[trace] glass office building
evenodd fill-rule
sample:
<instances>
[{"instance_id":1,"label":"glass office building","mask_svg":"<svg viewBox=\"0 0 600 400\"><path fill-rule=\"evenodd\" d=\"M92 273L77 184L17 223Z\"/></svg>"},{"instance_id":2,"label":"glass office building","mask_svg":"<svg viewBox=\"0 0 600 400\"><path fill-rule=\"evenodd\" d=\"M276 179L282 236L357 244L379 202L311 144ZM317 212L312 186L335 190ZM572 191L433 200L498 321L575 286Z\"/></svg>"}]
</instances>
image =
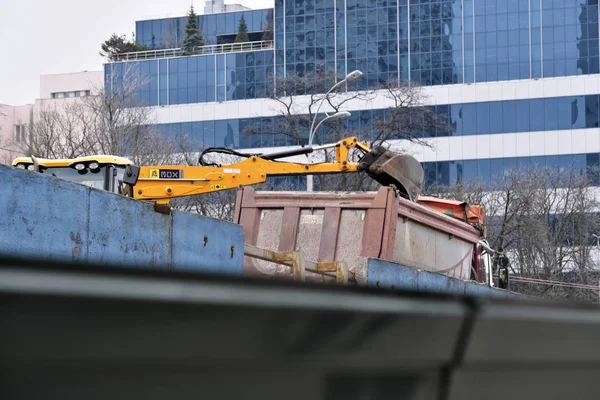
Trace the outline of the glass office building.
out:
<instances>
[{"instance_id":1,"label":"glass office building","mask_svg":"<svg viewBox=\"0 0 600 400\"><path fill-rule=\"evenodd\" d=\"M273 9L262 9L204 15L197 15L197 22L205 45L210 45L233 42L237 33L240 20L244 18L250 38L263 33L273 21ZM182 46L185 35L185 28L187 21L187 17L180 17L141 21L136 21L136 41L152 49L163 48L178 48Z\"/></svg>"},{"instance_id":2,"label":"glass office building","mask_svg":"<svg viewBox=\"0 0 600 400\"><path fill-rule=\"evenodd\" d=\"M134 54L126 60L105 64L106 87L115 91L127 69L140 71L150 83L136 92L137 99L155 108L163 132L187 132L206 145L246 148L286 146L297 144L284 136L271 134L277 122L276 103L264 97L275 77L305 76L319 69L342 76L358 68L364 76L348 85L348 90L372 89L392 79L419 83L429 98L430 108L447 119L450 130L420 133L435 144L435 149L415 149L415 155L424 165L427 184L450 184L476 176L485 179L515 165L540 164L564 168L597 166L600 149L600 101L599 12L597 0L274 0L274 9L245 11L199 16L198 21L210 53L196 56L169 55L161 50L181 46L186 17L136 22L137 40L157 51L138 59ZM369 139L372 120L386 111L376 100L347 109L353 114L343 122L347 128ZM223 47L233 42L241 17L247 22L252 50ZM239 134L251 123L266 133L251 136Z\"/></svg>"}]
</instances>

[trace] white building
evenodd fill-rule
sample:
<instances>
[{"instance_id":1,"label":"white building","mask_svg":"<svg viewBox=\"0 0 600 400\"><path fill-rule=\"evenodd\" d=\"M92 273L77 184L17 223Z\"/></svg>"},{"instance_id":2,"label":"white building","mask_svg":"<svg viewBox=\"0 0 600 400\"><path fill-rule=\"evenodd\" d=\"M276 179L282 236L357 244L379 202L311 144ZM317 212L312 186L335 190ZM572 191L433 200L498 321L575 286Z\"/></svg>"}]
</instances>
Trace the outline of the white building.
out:
<instances>
[{"instance_id":1,"label":"white building","mask_svg":"<svg viewBox=\"0 0 600 400\"><path fill-rule=\"evenodd\" d=\"M74 102L83 97L96 94L102 89L104 80L102 71L84 71L82 72L46 75L40 76L40 95L33 103L20 106L0 105L0 163L10 164L14 158L23 155L31 124L35 123L36 117L44 110L60 111L68 102Z\"/></svg>"},{"instance_id":2,"label":"white building","mask_svg":"<svg viewBox=\"0 0 600 400\"><path fill-rule=\"evenodd\" d=\"M229 12L249 10L249 8L238 4L225 4L223 0L205 0L204 14L209 14Z\"/></svg>"}]
</instances>

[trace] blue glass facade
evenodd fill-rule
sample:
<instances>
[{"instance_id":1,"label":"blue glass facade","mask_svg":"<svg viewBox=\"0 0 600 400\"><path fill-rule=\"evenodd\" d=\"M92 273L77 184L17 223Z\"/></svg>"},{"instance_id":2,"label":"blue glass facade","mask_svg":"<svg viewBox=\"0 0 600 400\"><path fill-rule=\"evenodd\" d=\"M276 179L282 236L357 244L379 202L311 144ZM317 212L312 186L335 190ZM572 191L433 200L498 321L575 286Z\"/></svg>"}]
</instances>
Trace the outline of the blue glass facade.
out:
<instances>
[{"instance_id":1,"label":"blue glass facade","mask_svg":"<svg viewBox=\"0 0 600 400\"><path fill-rule=\"evenodd\" d=\"M204 15L198 15L197 20L204 42L207 45L229 42L229 40L220 40L221 36L237 34L240 20L243 16L249 32L262 32L273 25L273 9L261 9L259 10L252 10ZM187 17L136 21L136 40L140 43L154 49L167 48L181 48L185 34L185 26L187 22Z\"/></svg>"},{"instance_id":2,"label":"blue glass facade","mask_svg":"<svg viewBox=\"0 0 600 400\"><path fill-rule=\"evenodd\" d=\"M251 148L263 148L268 147L297 145L298 143L288 136L282 134L281 128L286 124L278 124L279 117L258 117L256 118L228 119L164 124L159 124L158 128L163 135L167 136L183 134L193 139L194 142L206 147ZM305 138L309 136L307 130Z\"/></svg>"},{"instance_id":3,"label":"blue glass facade","mask_svg":"<svg viewBox=\"0 0 600 400\"><path fill-rule=\"evenodd\" d=\"M487 159L443 161L437 162L426 162L422 163L424 170L424 186L426 191L430 188L437 186L446 186L473 180L481 182L490 182L496 177L505 175L505 171L513 169L526 169L532 167L541 167L558 168L564 171L579 171L586 174L591 184L596 185L600 184L600 153L588 153L586 154L578 154L526 157L499 158Z\"/></svg>"},{"instance_id":4,"label":"blue glass facade","mask_svg":"<svg viewBox=\"0 0 600 400\"><path fill-rule=\"evenodd\" d=\"M122 85L123 76L137 86L133 100L138 104L153 106L211 102L218 101L250 99L264 97L268 77L273 77L274 65L273 50L172 58L143 61L105 64L105 80L107 91L118 90Z\"/></svg>"},{"instance_id":5,"label":"blue glass facade","mask_svg":"<svg viewBox=\"0 0 600 400\"><path fill-rule=\"evenodd\" d=\"M128 70L136 71L149 83L135 92L135 99L151 106L185 104L261 98L274 74L281 78L290 75L306 76L316 71L335 72L342 76L357 68L365 74L350 85L349 89L368 89L391 79L411 80L426 86L595 74L600 73L598 0L276 0L274 9L198 16L205 42L210 45L236 33L240 18L244 16L250 32L262 31L274 21L275 49L248 52L173 58L105 65L106 82L111 91L121 87L121 76ZM436 137L595 128L600 127L600 95L587 95L440 105L433 107L433 111L447 120L449 128L420 133L422 137ZM174 132L188 133L205 147L259 148L298 144L278 130L283 125L277 117L254 118L165 124L158 127L167 135ZM576 155L448 161L424 163L426 186L452 184L477 177L485 181L511 167L536 164L581 169L595 167L592 182L599 185L597 173L598 153ZM137 40L151 47L181 47L186 17L137 22ZM343 123L347 131L368 140L375 120L386 117L386 110L354 111ZM243 135L251 125L258 133ZM302 136L308 137L308 126Z\"/></svg>"},{"instance_id":6,"label":"blue glass facade","mask_svg":"<svg viewBox=\"0 0 600 400\"><path fill-rule=\"evenodd\" d=\"M239 55L216 56L214 60L192 58L141 62L141 68L148 74L149 88L140 91L140 97L151 105L166 105L255 98L262 97L267 80L276 72L279 77L291 74L302 76L319 70L343 75L357 68L364 73L362 78L352 83L350 89L374 88L377 84L392 79L411 80L426 85L436 85L577 75L598 73L600 69L599 45L598 0L275 0L275 8L197 16L207 44L217 42L219 37L236 34L240 18L246 19L250 31L261 31L275 23L275 53L267 55L264 50L245 57L257 59L243 61ZM181 47L186 17L157 20L137 21L136 26L138 40L148 46L161 47ZM163 45L174 38L174 43ZM157 68L153 62L165 68Z\"/></svg>"},{"instance_id":7,"label":"blue glass facade","mask_svg":"<svg viewBox=\"0 0 600 400\"><path fill-rule=\"evenodd\" d=\"M591 74L599 73L598 0L313 0L275 0L276 61L278 76L307 72L321 67L331 71L334 67L341 76L357 68L364 73L363 79L352 83L353 88L371 88L391 78L415 81L425 85L435 85Z\"/></svg>"},{"instance_id":8,"label":"blue glass facade","mask_svg":"<svg viewBox=\"0 0 600 400\"><path fill-rule=\"evenodd\" d=\"M588 153L586 154L575 154L525 157L495 158L430 162L423 162L425 190L437 186L446 186L477 179L483 182L489 182L495 177L502 175L506 171L512 169L523 169L532 166L544 166L560 168L564 170L577 170L588 173L589 182L595 185L600 185L600 153ZM261 148L297 144L292 139L280 134L272 134L277 126L277 117L264 117L262 118L252 118L165 124L159 125L160 129L166 136L183 133L187 134L206 147L251 148ZM349 123L359 126L370 127L370 119L375 117L379 111L372 111ZM260 133L246 134L239 134L251 127L260 127ZM292 181L299 185L305 184L295 176Z\"/></svg>"},{"instance_id":9,"label":"blue glass facade","mask_svg":"<svg viewBox=\"0 0 600 400\"><path fill-rule=\"evenodd\" d=\"M447 118L447 129L440 129L435 132L420 132L421 137L435 137L492 134L574 129L595 128L600 127L600 95L587 95L540 99L513 100L507 101L470 103L434 106L433 110L442 118ZM208 146L223 146L237 148L259 148L277 146L297 145L298 143L283 133L287 126L282 116L236 119L165 124L158 126L167 135L171 132L184 132L191 135L195 140ZM371 132L375 121L386 116L386 109L354 111L351 116L343 121L345 131L351 134L356 134L366 141L372 138ZM309 125L299 134L303 139L303 145L307 143ZM231 89L234 95L238 88ZM254 133L244 134L250 131Z\"/></svg>"},{"instance_id":10,"label":"blue glass facade","mask_svg":"<svg viewBox=\"0 0 600 400\"><path fill-rule=\"evenodd\" d=\"M435 111L440 117L447 117L450 129L436 132L435 136L462 135L474 135L539 131L591 128L598 128L600 120L599 107L600 100L599 95L589 95L585 96L570 96L487 102L468 103L436 106ZM434 132L423 132L424 136L434 136Z\"/></svg>"},{"instance_id":11,"label":"blue glass facade","mask_svg":"<svg viewBox=\"0 0 600 400\"><path fill-rule=\"evenodd\" d=\"M410 2L408 22L401 20L401 25L406 24L410 36L408 56L410 64L409 80L419 81L423 85L434 85L460 83L464 82L463 73L463 31L468 31L463 20L464 16L469 17L468 12L463 15L462 1L454 1ZM404 10L402 0L400 9Z\"/></svg>"}]
</instances>

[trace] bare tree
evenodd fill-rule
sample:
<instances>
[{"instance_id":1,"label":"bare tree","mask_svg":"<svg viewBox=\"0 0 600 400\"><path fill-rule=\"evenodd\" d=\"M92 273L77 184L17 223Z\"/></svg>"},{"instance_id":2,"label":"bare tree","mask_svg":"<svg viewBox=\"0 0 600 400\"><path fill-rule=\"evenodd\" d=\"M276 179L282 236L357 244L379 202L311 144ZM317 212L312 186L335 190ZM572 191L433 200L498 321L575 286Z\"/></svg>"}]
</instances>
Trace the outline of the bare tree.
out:
<instances>
[{"instance_id":1,"label":"bare tree","mask_svg":"<svg viewBox=\"0 0 600 400\"><path fill-rule=\"evenodd\" d=\"M266 130L259 126L252 126L243 131L242 135L273 135L275 145L279 146L295 144L302 145L306 144L312 122L321 103L330 115L345 110L354 101L370 102L377 96L386 98L387 106L380 111L380 115L357 127L346 123L339 119L326 121L314 132L312 144L318 145L335 142L349 136L357 136L360 140L365 141L372 147L381 145L388 146L391 140L411 142L419 146L431 146L430 142L422 138L422 132L432 132L448 130L447 116L437 115L431 107L425 106L427 99L419 86L406 84L392 80L381 84L377 89L342 92L334 91L327 96L323 95L336 82L341 81L344 77L327 72L319 65L314 72L289 75L284 78L270 80L273 84L268 86L264 97L271 99L277 114L273 119L272 130ZM363 174L341 174L317 176L317 186L322 190L372 190L377 188L378 184ZM322 161L331 162L335 157L334 151L323 152ZM325 116L317 115L319 121ZM404 151L395 147L395 151Z\"/></svg>"},{"instance_id":2,"label":"bare tree","mask_svg":"<svg viewBox=\"0 0 600 400\"><path fill-rule=\"evenodd\" d=\"M292 74L283 79L270 79L263 96L270 99L274 104L277 115L273 119L272 129L266 129L257 125L250 126L240 134L272 138L274 146L299 145L304 145L308 143L310 126L320 106L334 114L343 110L349 102L356 100L367 101L373 99L374 91L363 91L340 94L337 90L326 97L321 94L327 92L328 88L343 78L325 72L323 66L318 66L315 71L303 74ZM321 129L315 133L312 144L319 144L335 142L345 137L357 135L356 131L345 129L340 120L324 121ZM343 187L348 187L347 177L336 177L321 175L317 177L317 186L323 189L336 190ZM321 161L330 162L336 157L334 152L323 152ZM257 142L258 146L263 147L271 144Z\"/></svg>"},{"instance_id":3,"label":"bare tree","mask_svg":"<svg viewBox=\"0 0 600 400\"><path fill-rule=\"evenodd\" d=\"M112 78L117 82L112 89L99 88L97 96L86 97L83 101L85 108L89 111L91 118L89 122L90 138L93 142L93 147L96 153L120 155L129 155L134 163L143 165L152 164L162 164L170 162L172 154L188 150L187 142L192 139L184 135L170 135L167 140L157 129L150 106L139 99L138 93L149 84L149 78L142 75L134 63L121 72L114 69L111 73Z\"/></svg>"},{"instance_id":4,"label":"bare tree","mask_svg":"<svg viewBox=\"0 0 600 400\"><path fill-rule=\"evenodd\" d=\"M14 158L23 155L22 145L23 141L27 139L29 130L29 121L24 121L19 118L13 122L14 125L10 127L12 131L5 137L0 136L0 164L11 165ZM4 119L8 117L5 112L0 111L0 119ZM2 131L2 127L0 124L0 132ZM28 118L31 119L31 113Z\"/></svg>"},{"instance_id":5,"label":"bare tree","mask_svg":"<svg viewBox=\"0 0 600 400\"><path fill-rule=\"evenodd\" d=\"M367 127L367 135L372 146L384 144L391 140L404 140L415 143L421 146L433 147L431 143L423 138L429 136L435 136L436 132L447 133L450 128L445 114L436 114L433 108L426 105L429 101L419 84L415 82L408 83L393 79L379 84L378 93L387 100L388 105L384 110L383 115L377 117L371 127Z\"/></svg>"},{"instance_id":6,"label":"bare tree","mask_svg":"<svg viewBox=\"0 0 600 400\"><path fill-rule=\"evenodd\" d=\"M89 135L91 116L87 111L83 103L76 102L70 102L59 108L47 106L43 107L37 114L29 126L30 134L23 147L23 151L27 154L42 158L73 158L84 155L95 153Z\"/></svg>"},{"instance_id":7,"label":"bare tree","mask_svg":"<svg viewBox=\"0 0 600 400\"><path fill-rule=\"evenodd\" d=\"M276 113L272 127L266 130L257 125L250 125L241 135L272 135L275 146L283 146L293 144L302 145L307 143L310 125L320 103L323 99L318 93L319 88L322 92L327 90L326 86L335 81L335 77L324 73L321 69L315 72L301 75L289 75L285 78L276 80L271 77L265 90L261 93L261 97L270 99L274 105ZM333 108L335 112L340 110L345 104L354 99L362 99L367 100L373 97L370 92L360 92L343 98L333 99L337 93L332 94L328 98L329 105ZM321 143L322 135L315 135L314 143ZM331 127L332 123L324 123Z\"/></svg>"},{"instance_id":8,"label":"bare tree","mask_svg":"<svg viewBox=\"0 0 600 400\"><path fill-rule=\"evenodd\" d=\"M187 212L194 213L208 217L226 221L233 221L237 192L236 188L199 195L180 198L173 201L172 204L177 210ZM285 181L279 183L275 183L268 181L265 183L257 184L253 186L256 191L267 190L285 191L294 189L294 187Z\"/></svg>"},{"instance_id":9,"label":"bare tree","mask_svg":"<svg viewBox=\"0 0 600 400\"><path fill-rule=\"evenodd\" d=\"M10 152L12 151L13 142L1 136L2 130L2 125L0 125L0 164L10 164L9 158L11 158ZM6 114L0 111L0 119L6 118Z\"/></svg>"},{"instance_id":10,"label":"bare tree","mask_svg":"<svg viewBox=\"0 0 600 400\"><path fill-rule=\"evenodd\" d=\"M111 71L111 78L115 83L113 88L95 87L95 95L77 99L68 99L59 107L45 108L40 111L31 125L31 136L26 146L26 153L45 158L71 158L93 154L106 154L129 157L137 165L157 165L181 161L182 154L191 151L197 151L200 145L186 134L171 134L167 139L157 128L150 107L139 100L138 94L148 83L148 79L141 74L134 64L118 72L114 67Z\"/></svg>"},{"instance_id":11,"label":"bare tree","mask_svg":"<svg viewBox=\"0 0 600 400\"><path fill-rule=\"evenodd\" d=\"M14 144L10 140L6 139L0 139L0 164L7 165L11 165L13 159L15 154L19 154L14 150Z\"/></svg>"},{"instance_id":12,"label":"bare tree","mask_svg":"<svg viewBox=\"0 0 600 400\"><path fill-rule=\"evenodd\" d=\"M510 290L545 298L569 298L578 300L597 301L598 293L580 285L597 285L600 265L593 259L598 256L593 235L600 232L599 202L596 190L590 186L586 174L576 169L564 171L547 167L535 168L525 170L511 170L487 183L472 181L446 188L433 188L434 195L463 200L470 204L481 204L486 211L488 237L493 248L502 249L511 261L511 271L515 278ZM580 286L579 288L561 286L561 282Z\"/></svg>"},{"instance_id":13,"label":"bare tree","mask_svg":"<svg viewBox=\"0 0 600 400\"><path fill-rule=\"evenodd\" d=\"M234 212L237 193L237 188L232 188L198 195L179 198L172 201L172 205L177 209L182 211L196 213L205 216L215 218L222 220L233 221ZM254 185L255 190L294 190L293 186L287 179L287 177L271 177L264 183ZM209 153L204 161L210 164L219 165L224 165L236 163L243 159L243 157L229 154ZM196 165L199 160L192 158L197 154L188 153L185 162L189 165Z\"/></svg>"},{"instance_id":14,"label":"bare tree","mask_svg":"<svg viewBox=\"0 0 600 400\"><path fill-rule=\"evenodd\" d=\"M95 95L77 99L67 99L68 103L56 108L47 107L40 111L31 125L32 134L25 150L28 154L43 158L72 158L97 154L106 154L126 157L138 165L198 165L198 153L203 146L188 135L169 132L166 136L157 129L150 107L139 100L138 94L149 82L134 65L121 71L114 68L110 71L113 87L99 87L94 90ZM176 209L221 219L232 220L235 200L235 191L225 191L177 199L171 203Z\"/></svg>"}]
</instances>

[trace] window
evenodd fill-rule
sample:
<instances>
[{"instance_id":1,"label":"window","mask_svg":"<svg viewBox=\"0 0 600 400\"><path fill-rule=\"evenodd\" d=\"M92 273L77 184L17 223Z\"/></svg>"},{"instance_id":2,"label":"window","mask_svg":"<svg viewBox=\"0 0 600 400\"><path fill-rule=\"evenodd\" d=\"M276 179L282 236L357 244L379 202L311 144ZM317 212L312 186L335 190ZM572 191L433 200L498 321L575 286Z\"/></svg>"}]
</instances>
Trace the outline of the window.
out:
<instances>
[{"instance_id":1,"label":"window","mask_svg":"<svg viewBox=\"0 0 600 400\"><path fill-rule=\"evenodd\" d=\"M26 133L26 125L15 125L14 130L14 141L18 143L23 143L25 142L27 138Z\"/></svg>"},{"instance_id":2,"label":"window","mask_svg":"<svg viewBox=\"0 0 600 400\"><path fill-rule=\"evenodd\" d=\"M77 90L79 91L61 92L54 92L50 94L51 99L70 98L75 97L90 96L92 91L88 90Z\"/></svg>"},{"instance_id":3,"label":"window","mask_svg":"<svg viewBox=\"0 0 600 400\"><path fill-rule=\"evenodd\" d=\"M70 167L61 167L41 168L40 173L46 174L70 181L82 184L91 187L104 190L107 188L105 186L106 166L93 170L87 168L80 170Z\"/></svg>"}]
</instances>

